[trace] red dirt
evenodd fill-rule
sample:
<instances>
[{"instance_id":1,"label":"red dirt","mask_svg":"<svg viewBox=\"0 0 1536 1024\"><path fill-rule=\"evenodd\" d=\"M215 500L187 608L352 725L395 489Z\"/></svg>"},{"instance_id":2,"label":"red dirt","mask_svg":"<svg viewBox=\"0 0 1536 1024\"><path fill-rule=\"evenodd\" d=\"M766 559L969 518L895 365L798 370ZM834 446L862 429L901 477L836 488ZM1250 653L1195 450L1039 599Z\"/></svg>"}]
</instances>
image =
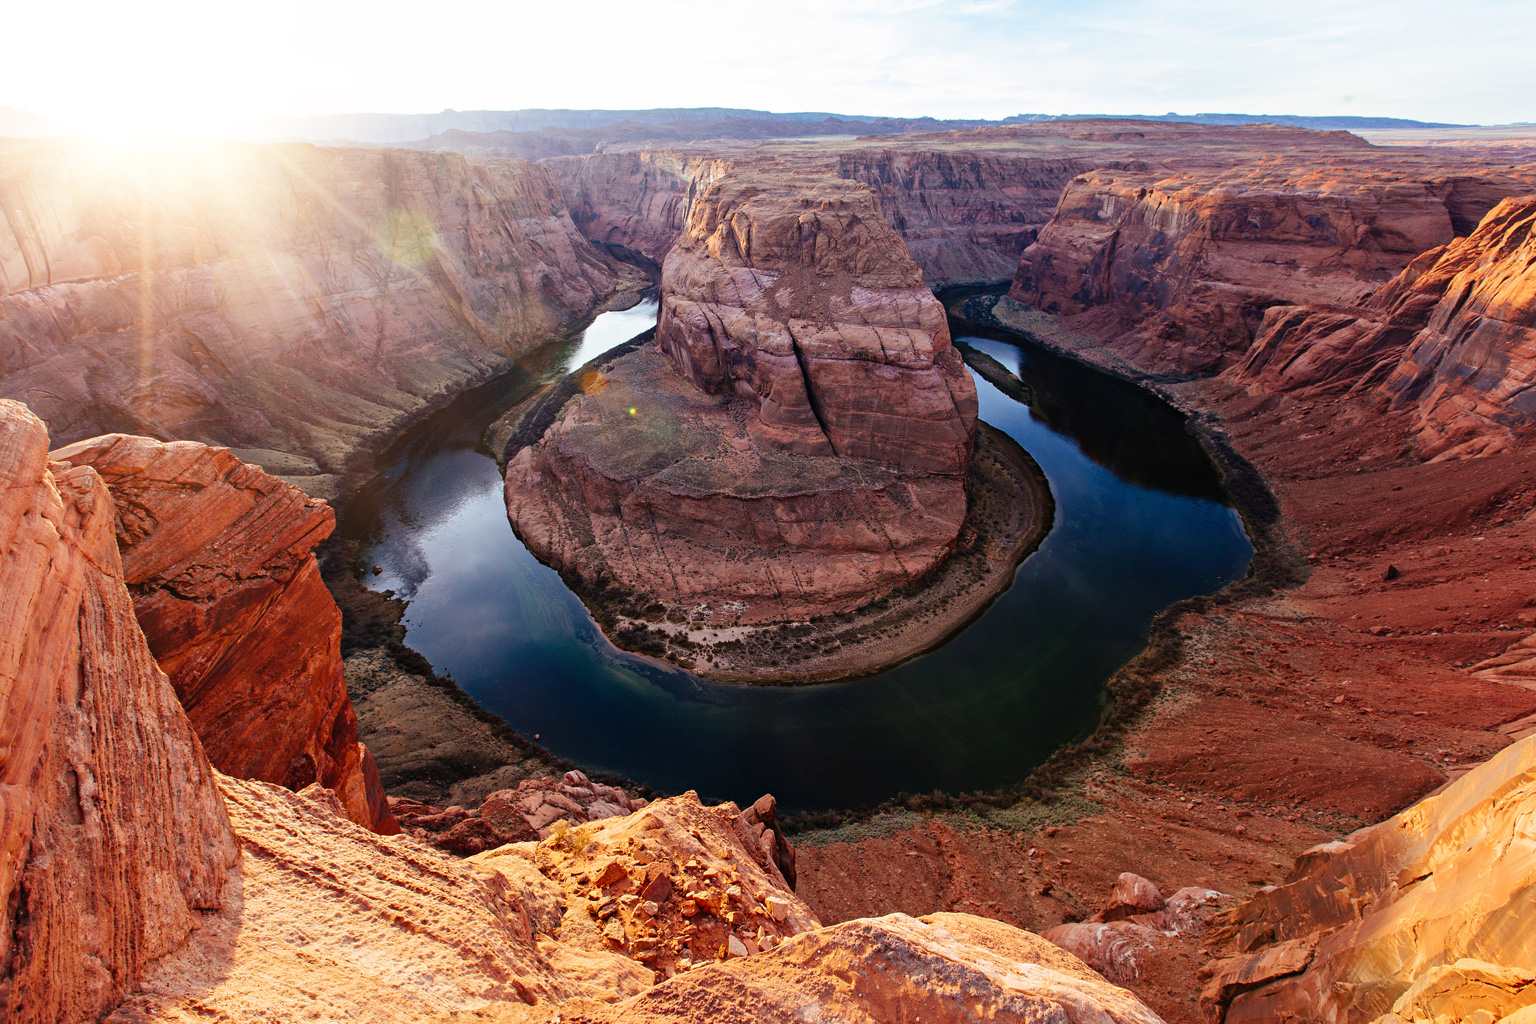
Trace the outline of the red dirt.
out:
<instances>
[{"instance_id":1,"label":"red dirt","mask_svg":"<svg viewBox=\"0 0 1536 1024\"><path fill-rule=\"evenodd\" d=\"M1089 772L1080 792L1102 808L1061 827L1016 832L942 819L883 838L800 849L800 894L826 922L894 911L968 910L1036 930L1096 912L1121 870L1144 875L1166 892L1196 884L1241 897L1278 880L1301 850L1389 816L1536 726L1536 691L1474 679L1466 669L1536 630L1536 462L1531 441L1484 459L1424 464L1409 463L1405 419L1383 408L1340 399L1303 405L1288 397L1256 396L1213 381L1176 387L1178 401L1217 414L1237 449L1259 467L1282 502L1285 529L1310 564L1308 579L1295 589L1182 617L1183 658L1161 676L1162 692L1121 749ZM1198 937L1177 937L1159 948L1131 988L1169 1021L1198 1021L1196 970L1205 960Z\"/></svg>"}]
</instances>

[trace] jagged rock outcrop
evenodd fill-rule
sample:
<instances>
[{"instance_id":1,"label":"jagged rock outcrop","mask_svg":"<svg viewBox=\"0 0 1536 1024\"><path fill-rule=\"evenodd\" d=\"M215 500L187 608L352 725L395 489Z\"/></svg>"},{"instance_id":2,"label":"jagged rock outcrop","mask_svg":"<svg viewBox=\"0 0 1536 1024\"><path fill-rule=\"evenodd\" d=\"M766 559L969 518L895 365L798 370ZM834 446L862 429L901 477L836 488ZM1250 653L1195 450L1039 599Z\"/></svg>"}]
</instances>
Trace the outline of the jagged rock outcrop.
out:
<instances>
[{"instance_id":1,"label":"jagged rock outcrop","mask_svg":"<svg viewBox=\"0 0 1536 1024\"><path fill-rule=\"evenodd\" d=\"M190 442L161 443L148 438L116 434L71 444L52 453L57 461L92 467L105 481L116 508L117 545L138 619L157 661L170 678L212 764L237 778L259 779L297 790L317 782L337 792L352 821L389 832L394 827L371 755L358 740L357 720L346 690L340 650L341 615L320 577L312 549L334 529L335 515L326 504L240 460L227 450Z\"/></svg>"},{"instance_id":2,"label":"jagged rock outcrop","mask_svg":"<svg viewBox=\"0 0 1536 1024\"><path fill-rule=\"evenodd\" d=\"M0 813L0 1016L16 1024L67 1024L97 1020L131 991L148 963L176 949L223 898L227 872L240 854L201 745L136 624L114 539L114 506L99 475L88 466L49 463L46 427L20 404L0 400Z\"/></svg>"},{"instance_id":3,"label":"jagged rock outcrop","mask_svg":"<svg viewBox=\"0 0 1536 1024\"><path fill-rule=\"evenodd\" d=\"M593 782L578 770L570 770L561 778L524 779L516 788L492 791L473 811L454 804L441 809L412 800L389 796L389 807L406 833L457 856L469 856L509 844L533 841L548 837L556 827L566 828L594 820L626 815L647 805L645 798L632 797L621 788Z\"/></svg>"},{"instance_id":4,"label":"jagged rock outcrop","mask_svg":"<svg viewBox=\"0 0 1536 1024\"><path fill-rule=\"evenodd\" d=\"M706 607L711 622L773 623L855 609L931 572L951 552L966 513L966 478L976 426L976 391L949 337L945 317L867 189L835 179L795 186L750 177L725 179L693 204L688 234L666 259L657 343L610 360L560 412L539 441L510 456L505 494L512 523L535 554L600 592L616 581L640 608L650 602L684 611Z\"/></svg>"},{"instance_id":5,"label":"jagged rock outcrop","mask_svg":"<svg viewBox=\"0 0 1536 1024\"><path fill-rule=\"evenodd\" d=\"M1447 1000L1458 990L1505 987L1506 1007L1484 1019L1496 1020L1531 1000L1529 968L1536 960L1536 931L1531 928L1531 893L1536 883L1536 841L1529 824L1536 802L1536 736L1516 742L1438 792L1382 823L1302 856L1284 885L1264 891L1232 911L1224 926L1236 955L1212 964L1202 1002L1228 1023L1290 1019L1363 1023L1395 1012L1402 1021L1434 1017L1417 1006L1429 986ZM1483 962L1475 971L1464 966L1468 960Z\"/></svg>"},{"instance_id":6,"label":"jagged rock outcrop","mask_svg":"<svg viewBox=\"0 0 1536 1024\"><path fill-rule=\"evenodd\" d=\"M570 1004L559 1008L560 1021L581 1022L753 1024L821 1019L861 1024L911 1020L931 1024L967 1024L978 1019L1008 1024L1047 1020L1076 1024L1153 1024L1161 1020L1128 991L1112 986L1071 956L1036 936L999 923L965 915L942 913L916 919L900 913L878 918L855 920L796 936L768 952L693 972L613 1006Z\"/></svg>"},{"instance_id":7,"label":"jagged rock outcrop","mask_svg":"<svg viewBox=\"0 0 1536 1024\"><path fill-rule=\"evenodd\" d=\"M209 142L148 148L123 160L108 160L65 142L11 142L0 148L0 197L8 216L0 225L0 395L30 404L61 443L115 431L232 445L280 473L304 476L318 493L334 487L351 454L422 408L507 365L511 355L546 339L555 327L585 315L629 274L578 235L549 173L523 161L467 161L458 155Z\"/></svg>"},{"instance_id":8,"label":"jagged rock outcrop","mask_svg":"<svg viewBox=\"0 0 1536 1024\"><path fill-rule=\"evenodd\" d=\"M1536 246L1536 196L1504 199L1470 235L1426 251L1366 302L1353 308L1289 306L1268 310L1258 340L1237 376L1259 388L1308 396L1376 390L1390 396L1395 405L1415 409L1419 443L1429 455L1486 453L1508 445L1511 430L1536 419L1536 392L1531 389L1536 356Z\"/></svg>"},{"instance_id":9,"label":"jagged rock outcrop","mask_svg":"<svg viewBox=\"0 0 1536 1024\"><path fill-rule=\"evenodd\" d=\"M542 842L518 844L476 855L472 861L497 869L525 870L529 864L564 893L563 915L557 935L563 943L599 951L620 951L665 978L712 961L748 956L775 946L788 937L820 927L815 917L794 894L778 863L786 850L792 866L792 847L781 838L760 828L752 808L744 812L734 804L704 807L693 792L658 801L635 813L598 819L578 825L557 824ZM772 796L757 802L772 811Z\"/></svg>"}]
</instances>

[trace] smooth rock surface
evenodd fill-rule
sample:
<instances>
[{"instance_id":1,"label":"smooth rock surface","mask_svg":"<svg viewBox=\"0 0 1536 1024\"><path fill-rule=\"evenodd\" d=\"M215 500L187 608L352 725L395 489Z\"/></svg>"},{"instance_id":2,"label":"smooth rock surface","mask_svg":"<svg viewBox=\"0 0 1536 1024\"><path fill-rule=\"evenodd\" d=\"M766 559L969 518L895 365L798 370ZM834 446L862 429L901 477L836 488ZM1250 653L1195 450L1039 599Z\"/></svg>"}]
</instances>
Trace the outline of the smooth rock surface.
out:
<instances>
[{"instance_id":1,"label":"smooth rock surface","mask_svg":"<svg viewBox=\"0 0 1536 1024\"><path fill-rule=\"evenodd\" d=\"M1272 1020L1290 1016L1329 1022L1368 1021L1394 1010L1399 998L1431 972L1469 958L1502 967L1524 969L1536 961L1536 931L1530 927L1530 893L1536 882L1536 841L1528 825L1536 801L1536 739L1517 741L1430 797L1302 863L1303 874L1237 907L1224 925L1238 955L1214 964L1203 1001L1227 1022Z\"/></svg>"}]
</instances>

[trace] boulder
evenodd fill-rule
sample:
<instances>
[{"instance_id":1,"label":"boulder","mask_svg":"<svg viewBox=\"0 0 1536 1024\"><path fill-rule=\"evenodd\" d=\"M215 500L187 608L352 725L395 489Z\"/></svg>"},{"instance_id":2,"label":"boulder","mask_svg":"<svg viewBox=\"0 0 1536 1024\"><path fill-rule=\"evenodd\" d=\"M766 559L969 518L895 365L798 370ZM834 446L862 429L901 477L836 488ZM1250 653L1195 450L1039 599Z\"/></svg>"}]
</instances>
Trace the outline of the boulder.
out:
<instances>
[{"instance_id":1,"label":"boulder","mask_svg":"<svg viewBox=\"0 0 1536 1024\"><path fill-rule=\"evenodd\" d=\"M1103 921L1114 921L1130 917L1134 915L1151 913L1162 909L1167 902L1155 885L1146 879L1130 872L1122 872L1118 877L1105 906L1096 919Z\"/></svg>"}]
</instances>

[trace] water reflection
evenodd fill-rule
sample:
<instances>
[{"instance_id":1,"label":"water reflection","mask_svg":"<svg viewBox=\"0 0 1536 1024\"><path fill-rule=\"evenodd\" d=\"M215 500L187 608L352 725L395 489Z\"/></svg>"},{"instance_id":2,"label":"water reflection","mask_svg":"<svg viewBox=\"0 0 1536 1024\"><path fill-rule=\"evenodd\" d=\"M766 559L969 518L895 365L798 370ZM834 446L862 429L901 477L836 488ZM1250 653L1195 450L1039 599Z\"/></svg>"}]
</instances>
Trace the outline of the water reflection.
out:
<instances>
[{"instance_id":1,"label":"water reflection","mask_svg":"<svg viewBox=\"0 0 1536 1024\"><path fill-rule=\"evenodd\" d=\"M944 647L886 672L849 683L792 688L718 686L668 665L614 651L558 576L528 553L507 525L495 463L477 447L487 424L549 377L653 325L655 304L646 309L603 315L578 343L551 346L526 362L523 371L465 396L408 437L390 454L380 485L343 512L342 531L367 541L367 559L385 568L369 585L411 593L407 641L488 709L578 764L612 770L672 792L695 787L706 797L750 800L769 790L790 810L874 804L899 792L988 788L1020 780L1050 752L1096 723L1103 680L1142 645L1153 614L1180 598L1217 589L1244 573L1251 551L1234 512L1209 496L1188 460L1192 440L1167 406L1090 369L1081 377L1054 365L1037 349L979 339L974 343L1021 372L1037 396L1031 408L978 378L982 418L1017 439L1045 469L1057 503L1056 525L1008 590L977 621Z\"/></svg>"}]
</instances>

